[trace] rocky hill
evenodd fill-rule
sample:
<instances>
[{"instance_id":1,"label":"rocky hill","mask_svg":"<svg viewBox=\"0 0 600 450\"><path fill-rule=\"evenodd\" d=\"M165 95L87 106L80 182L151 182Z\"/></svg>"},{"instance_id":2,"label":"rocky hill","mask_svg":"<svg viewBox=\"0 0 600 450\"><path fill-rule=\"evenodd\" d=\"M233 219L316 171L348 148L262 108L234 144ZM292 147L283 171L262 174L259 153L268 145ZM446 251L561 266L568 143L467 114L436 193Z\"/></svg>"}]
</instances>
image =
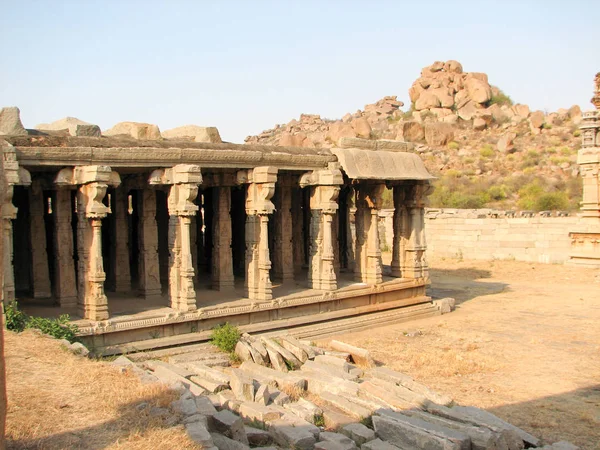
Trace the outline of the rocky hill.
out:
<instances>
[{"instance_id":1,"label":"rocky hill","mask_svg":"<svg viewBox=\"0 0 600 450\"><path fill-rule=\"evenodd\" d=\"M577 210L582 188L576 158L580 143L578 126L581 120L581 110L577 105L554 112L532 111L526 104L516 104L497 87L489 83L488 74L477 72L465 72L458 61L437 62L423 69L408 91L411 105L403 112L404 103L395 96L388 96L338 120L329 120L313 114L302 114L300 118L246 138L247 143L300 146L322 148L332 147L343 137L401 140L415 143L415 151L419 153L430 171L439 178L429 203L434 207L461 207L466 208L489 207L529 210L566 209Z\"/></svg>"}]
</instances>

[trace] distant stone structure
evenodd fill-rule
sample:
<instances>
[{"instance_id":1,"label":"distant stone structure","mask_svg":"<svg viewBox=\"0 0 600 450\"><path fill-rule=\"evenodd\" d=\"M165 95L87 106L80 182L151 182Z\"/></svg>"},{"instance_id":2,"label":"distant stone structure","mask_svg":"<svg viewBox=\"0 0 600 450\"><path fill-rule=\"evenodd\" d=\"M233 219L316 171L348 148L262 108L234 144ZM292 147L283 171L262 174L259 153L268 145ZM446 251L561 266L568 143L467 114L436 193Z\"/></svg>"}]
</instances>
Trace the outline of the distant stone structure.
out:
<instances>
[{"instance_id":1,"label":"distant stone structure","mask_svg":"<svg viewBox=\"0 0 600 450\"><path fill-rule=\"evenodd\" d=\"M128 122L112 128L111 137L86 137L37 132L35 136L6 136L1 141L10 187L3 206L5 302L19 297L26 307L28 298L43 299L82 319L77 323L96 348L159 336L174 336L213 328L217 323L256 324L254 330L278 327L328 318L430 302L424 291L429 281L424 230L424 204L431 178L417 154L405 152L406 143L390 141L346 140L333 150L198 142L184 130L185 139L162 139L155 125ZM391 265L384 274L380 248L378 217L385 188L392 189L395 207Z\"/></svg>"},{"instance_id":2,"label":"distant stone structure","mask_svg":"<svg viewBox=\"0 0 600 450\"><path fill-rule=\"evenodd\" d=\"M583 199L581 205L582 217L586 225L570 233L572 245L572 252L571 261L576 264L596 267L600 267L600 72L595 76L595 89L594 96L591 101L597 109L584 112L580 127L582 139L582 146L578 153L578 162L583 180Z\"/></svg>"}]
</instances>

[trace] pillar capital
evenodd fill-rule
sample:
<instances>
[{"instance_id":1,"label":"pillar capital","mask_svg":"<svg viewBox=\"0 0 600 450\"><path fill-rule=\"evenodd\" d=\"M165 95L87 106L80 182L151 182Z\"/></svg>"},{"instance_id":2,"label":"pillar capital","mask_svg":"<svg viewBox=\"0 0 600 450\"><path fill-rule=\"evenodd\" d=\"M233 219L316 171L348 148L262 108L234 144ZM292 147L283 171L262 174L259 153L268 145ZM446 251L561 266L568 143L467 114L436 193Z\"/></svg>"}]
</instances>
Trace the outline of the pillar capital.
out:
<instances>
[{"instance_id":1,"label":"pillar capital","mask_svg":"<svg viewBox=\"0 0 600 450\"><path fill-rule=\"evenodd\" d=\"M200 166L191 164L179 164L170 168L158 169L153 171L148 180L148 184L153 185L166 184L166 185L189 184L202 184L202 175Z\"/></svg>"},{"instance_id":2,"label":"pillar capital","mask_svg":"<svg viewBox=\"0 0 600 450\"><path fill-rule=\"evenodd\" d=\"M275 186L277 179L278 168L271 166L265 166L247 170L237 171L237 184L248 184L248 191L246 201L246 210L248 214L256 214L260 215L271 214L275 211L275 207L271 200L275 192Z\"/></svg>"}]
</instances>

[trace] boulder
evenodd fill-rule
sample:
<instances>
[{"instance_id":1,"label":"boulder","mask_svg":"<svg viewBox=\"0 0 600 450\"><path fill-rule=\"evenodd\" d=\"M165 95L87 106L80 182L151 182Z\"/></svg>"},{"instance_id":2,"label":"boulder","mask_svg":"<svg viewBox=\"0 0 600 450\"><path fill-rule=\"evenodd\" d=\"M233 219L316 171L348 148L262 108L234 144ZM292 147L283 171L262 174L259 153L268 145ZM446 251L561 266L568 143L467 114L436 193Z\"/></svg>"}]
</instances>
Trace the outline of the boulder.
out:
<instances>
[{"instance_id":1,"label":"boulder","mask_svg":"<svg viewBox=\"0 0 600 450\"><path fill-rule=\"evenodd\" d=\"M4 107L0 109L0 135L28 135L27 130L23 126L20 117L20 111L18 107Z\"/></svg>"},{"instance_id":2,"label":"boulder","mask_svg":"<svg viewBox=\"0 0 600 450\"><path fill-rule=\"evenodd\" d=\"M481 131L485 129L487 127L487 123L483 118L479 117L478 117L474 119L473 124L473 129L477 131Z\"/></svg>"},{"instance_id":3,"label":"boulder","mask_svg":"<svg viewBox=\"0 0 600 450\"><path fill-rule=\"evenodd\" d=\"M501 136L496 145L497 149L501 152L508 153L514 150L514 139L518 136L513 132L507 132Z\"/></svg>"},{"instance_id":4,"label":"boulder","mask_svg":"<svg viewBox=\"0 0 600 450\"><path fill-rule=\"evenodd\" d=\"M453 106L454 100L452 95L447 88L438 88L431 90L431 93L437 97L439 101L439 105L443 108L449 108Z\"/></svg>"},{"instance_id":5,"label":"boulder","mask_svg":"<svg viewBox=\"0 0 600 450\"><path fill-rule=\"evenodd\" d=\"M203 127L195 125L186 125L179 127L173 128L162 132L161 134L163 138L170 139L181 139L190 140L195 142L218 143L222 142L218 129L215 127Z\"/></svg>"},{"instance_id":6,"label":"boulder","mask_svg":"<svg viewBox=\"0 0 600 450\"><path fill-rule=\"evenodd\" d=\"M228 410L223 410L215 414L214 414L209 422L209 427L211 431L215 431L243 444L248 445L249 443L242 418Z\"/></svg>"},{"instance_id":7,"label":"boulder","mask_svg":"<svg viewBox=\"0 0 600 450\"><path fill-rule=\"evenodd\" d=\"M441 106L440 99L433 93L428 90L421 93L415 103L415 111L419 111L432 108L436 108Z\"/></svg>"},{"instance_id":8,"label":"boulder","mask_svg":"<svg viewBox=\"0 0 600 450\"><path fill-rule=\"evenodd\" d=\"M89 137L101 137L101 131L99 125L89 124L77 124L75 132L76 136Z\"/></svg>"},{"instance_id":9,"label":"boulder","mask_svg":"<svg viewBox=\"0 0 600 450\"><path fill-rule=\"evenodd\" d=\"M512 108L511 108L515 115L520 117L524 119L528 118L530 113L530 109L528 105L521 104L517 104L512 106Z\"/></svg>"},{"instance_id":10,"label":"boulder","mask_svg":"<svg viewBox=\"0 0 600 450\"><path fill-rule=\"evenodd\" d=\"M453 60L450 60L445 63L444 67L444 71L452 73L461 74L463 71L462 65L457 61Z\"/></svg>"},{"instance_id":11,"label":"boulder","mask_svg":"<svg viewBox=\"0 0 600 450\"><path fill-rule=\"evenodd\" d=\"M470 120L474 117L476 116L479 111L478 105L474 102L472 101L468 101L459 109L458 110L458 115L461 119L466 120Z\"/></svg>"},{"instance_id":12,"label":"boulder","mask_svg":"<svg viewBox=\"0 0 600 450\"><path fill-rule=\"evenodd\" d=\"M399 123L399 128L400 130L398 136L401 140L412 142L419 142L423 140L425 136L423 125L421 123L414 121L408 121Z\"/></svg>"},{"instance_id":13,"label":"boulder","mask_svg":"<svg viewBox=\"0 0 600 450\"><path fill-rule=\"evenodd\" d=\"M473 101L477 103L482 104L487 102L491 99L492 95L491 88L487 83L478 78L473 76L474 77L468 77L465 81L465 87L468 93L469 98Z\"/></svg>"},{"instance_id":14,"label":"boulder","mask_svg":"<svg viewBox=\"0 0 600 450\"><path fill-rule=\"evenodd\" d=\"M111 128L103 133L106 136L128 135L136 139L145 140L156 140L161 138L160 130L157 125L145 123L131 122L119 122Z\"/></svg>"},{"instance_id":15,"label":"boulder","mask_svg":"<svg viewBox=\"0 0 600 450\"><path fill-rule=\"evenodd\" d=\"M329 127L326 138L333 143L336 144L340 138L345 137L356 137L356 133L350 123L340 122L333 122Z\"/></svg>"},{"instance_id":16,"label":"boulder","mask_svg":"<svg viewBox=\"0 0 600 450\"><path fill-rule=\"evenodd\" d=\"M568 111L569 118L574 119L582 116L582 112L581 109L578 105L573 105Z\"/></svg>"},{"instance_id":17,"label":"boulder","mask_svg":"<svg viewBox=\"0 0 600 450\"><path fill-rule=\"evenodd\" d=\"M358 137L365 138L370 138L372 129L366 118L362 117L355 119L350 123L355 133Z\"/></svg>"},{"instance_id":18,"label":"boulder","mask_svg":"<svg viewBox=\"0 0 600 450\"><path fill-rule=\"evenodd\" d=\"M66 117L50 123L45 123L39 124L34 127L36 130L47 131L54 131L67 130L71 136L76 136L80 135L85 136L85 134L78 134L77 131L79 125L92 125L86 122L74 117ZM81 133L85 132L85 128L81 128Z\"/></svg>"},{"instance_id":19,"label":"boulder","mask_svg":"<svg viewBox=\"0 0 600 450\"><path fill-rule=\"evenodd\" d=\"M541 129L545 122L545 116L543 112L541 111L536 111L532 113L531 112L529 119L530 125L532 129Z\"/></svg>"},{"instance_id":20,"label":"boulder","mask_svg":"<svg viewBox=\"0 0 600 450\"><path fill-rule=\"evenodd\" d=\"M431 146L443 146L454 139L454 127L448 124L444 123L425 123L425 139L427 144Z\"/></svg>"}]
</instances>

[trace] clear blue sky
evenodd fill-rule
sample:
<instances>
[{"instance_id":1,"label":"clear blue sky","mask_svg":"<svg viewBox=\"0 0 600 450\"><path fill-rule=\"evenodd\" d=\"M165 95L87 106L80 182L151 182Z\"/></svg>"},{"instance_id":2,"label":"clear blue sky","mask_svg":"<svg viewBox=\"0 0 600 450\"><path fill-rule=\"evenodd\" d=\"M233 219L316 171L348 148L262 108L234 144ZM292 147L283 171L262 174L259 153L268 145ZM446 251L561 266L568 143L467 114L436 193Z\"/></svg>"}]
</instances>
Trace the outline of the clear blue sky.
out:
<instances>
[{"instance_id":1,"label":"clear blue sky","mask_svg":"<svg viewBox=\"0 0 600 450\"><path fill-rule=\"evenodd\" d=\"M338 118L384 96L395 95L409 106L408 90L422 68L438 60L458 59L466 71L487 72L491 84L497 85L518 102L529 104L533 109L552 110L577 104L590 110L594 74L600 70L600 0L476 1L357 1L349 0L293 1L165 1L140 0L18 1L0 0L0 106L18 105L26 128L71 115L107 128L122 120L156 123L163 130L187 124L218 127L224 140L243 142L244 137L298 117L302 113L315 113L327 118Z\"/></svg>"}]
</instances>

